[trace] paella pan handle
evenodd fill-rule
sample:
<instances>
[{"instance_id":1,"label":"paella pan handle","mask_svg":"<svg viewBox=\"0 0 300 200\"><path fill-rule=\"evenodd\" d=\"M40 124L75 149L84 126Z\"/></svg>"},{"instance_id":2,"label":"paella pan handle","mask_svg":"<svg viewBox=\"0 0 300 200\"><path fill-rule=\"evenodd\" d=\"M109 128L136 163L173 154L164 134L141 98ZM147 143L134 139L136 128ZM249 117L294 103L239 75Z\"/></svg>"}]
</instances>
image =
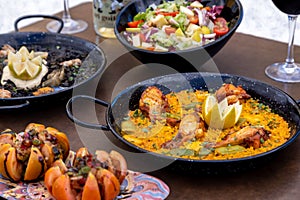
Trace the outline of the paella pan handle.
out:
<instances>
[{"instance_id":1,"label":"paella pan handle","mask_svg":"<svg viewBox=\"0 0 300 200\"><path fill-rule=\"evenodd\" d=\"M66 105L66 111L69 118L72 121L76 124L80 125L80 126L94 129L109 130L110 130L108 126L106 125L97 124L85 122L80 120L73 115L72 110L72 103L77 100L80 99L85 100L92 101L98 104L103 106L108 107L110 104L106 102L96 98L90 96L84 95L76 95L78 96L74 96L69 99Z\"/></svg>"},{"instance_id":2,"label":"paella pan handle","mask_svg":"<svg viewBox=\"0 0 300 200\"><path fill-rule=\"evenodd\" d=\"M57 33L60 33L63 28L64 24L63 20L60 18L55 16L47 15L43 15L39 14L37 15L26 15L18 18L14 23L14 27L16 32L20 31L19 30L18 25L18 23L21 21L25 19L34 18L47 18L55 20L59 22L60 23L60 27L58 28Z\"/></svg>"},{"instance_id":3,"label":"paella pan handle","mask_svg":"<svg viewBox=\"0 0 300 200\"><path fill-rule=\"evenodd\" d=\"M24 103L16 104L14 105L0 106L0 110L4 111L5 110L18 109L23 108L29 105L30 103L30 102L26 100Z\"/></svg>"}]
</instances>

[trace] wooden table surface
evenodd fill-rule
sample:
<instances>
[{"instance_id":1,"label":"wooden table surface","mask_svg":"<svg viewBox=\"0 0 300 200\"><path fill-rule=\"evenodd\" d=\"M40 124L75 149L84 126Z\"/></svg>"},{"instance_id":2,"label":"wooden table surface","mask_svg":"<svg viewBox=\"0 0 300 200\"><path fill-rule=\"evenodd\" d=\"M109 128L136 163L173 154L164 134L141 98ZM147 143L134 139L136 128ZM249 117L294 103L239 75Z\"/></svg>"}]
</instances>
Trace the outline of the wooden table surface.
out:
<instances>
[{"instance_id":1,"label":"wooden table surface","mask_svg":"<svg viewBox=\"0 0 300 200\"><path fill-rule=\"evenodd\" d=\"M182 172L175 172L168 169L169 168L142 171L145 163L129 163L129 168L150 174L163 180L170 188L170 194L168 199L260 199L289 199L300 199L300 139L298 138L292 145L280 152L269 162L259 168L240 173L219 176L205 175L193 175ZM103 74L86 90L96 97L106 101L111 102L116 95L125 88L139 81L164 74L175 73L174 69L168 68L150 67L142 64L123 48L117 39L103 39L95 34L92 21L92 3L84 3L71 9L72 18L80 18L87 21L89 26L87 30L74 35L97 44L104 51L107 58L107 66ZM237 33L236 32L222 50L213 57L213 61L198 70L235 74L256 79L280 88L296 100L300 100L300 84L285 84L271 80L264 74L264 70L267 65L277 61L284 61L286 54L287 44ZM84 145L92 151L96 149L118 149L117 145L123 145L113 140L111 132L107 131L89 129L74 125L68 118L65 111L65 102L57 104L49 104L42 108L36 108L32 110L16 111L0 113L0 130L7 128L21 131L30 122L36 122L55 127L68 134L73 151ZM84 112L83 117L94 120L93 122L105 124L105 108L96 107L92 103L81 108ZM46 31L45 26L48 21L44 20L21 29L21 31ZM295 46L295 60L300 60L300 48ZM135 154L125 153L129 160Z\"/></svg>"}]
</instances>

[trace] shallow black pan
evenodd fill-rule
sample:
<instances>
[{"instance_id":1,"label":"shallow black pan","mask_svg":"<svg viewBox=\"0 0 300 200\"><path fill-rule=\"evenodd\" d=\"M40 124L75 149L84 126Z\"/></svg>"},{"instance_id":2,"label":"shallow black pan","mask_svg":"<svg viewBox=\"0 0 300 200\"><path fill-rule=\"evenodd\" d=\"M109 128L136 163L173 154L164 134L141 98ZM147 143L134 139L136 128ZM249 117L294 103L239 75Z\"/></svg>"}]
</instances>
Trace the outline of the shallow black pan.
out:
<instances>
[{"instance_id":1,"label":"shallow black pan","mask_svg":"<svg viewBox=\"0 0 300 200\"><path fill-rule=\"evenodd\" d=\"M158 77L141 82L125 89L115 97L111 104L95 98L87 96L75 96L70 99L66 106L68 117L78 125L95 129L109 130L120 140L137 151L152 155L153 161L162 160L172 161L171 166L177 169L199 173L208 173L213 174L244 171L252 168L256 168L270 159L275 153L291 144L297 137L300 133L300 108L297 102L287 94L279 89L260 81L238 76L226 74L202 73L186 73L182 74L174 74ZM216 89L220 87L222 83L231 83L235 85L240 85L253 97L260 100L263 103L270 106L270 108L283 117L289 124L291 131L291 136L286 143L272 150L255 156L237 159L216 161L210 160L193 160L168 157L164 155L148 152L125 140L122 136L120 129L120 124L129 110L137 107L141 93L147 86L152 85L159 86L162 91L166 93L173 91L179 91L187 89L200 89L205 90ZM95 102L100 105L107 106L106 119L107 125L94 124L81 121L72 114L72 110L76 109L75 102L80 99L87 99Z\"/></svg>"},{"instance_id":2,"label":"shallow black pan","mask_svg":"<svg viewBox=\"0 0 300 200\"><path fill-rule=\"evenodd\" d=\"M132 55L133 55L143 63L156 63L166 65L175 69L180 72L193 72L197 71L194 66L200 66L207 62L212 57L223 48L224 45L228 42L235 32L241 23L243 18L244 13L242 3L238 0L202 0L201 2L204 6L208 6L212 7L213 5L220 6L224 6L220 16L226 19L229 24L230 31L226 34L216 40L215 41L202 46L189 49L172 52L165 52L151 51L135 47L128 42L123 36L122 32L128 27L127 22L132 21L135 15L140 12L144 12L150 5L154 3L157 5L163 2L162 0L134 0L130 2L121 10L116 19L114 30L117 38L124 47L128 49Z\"/></svg>"},{"instance_id":3,"label":"shallow black pan","mask_svg":"<svg viewBox=\"0 0 300 200\"><path fill-rule=\"evenodd\" d=\"M8 44L18 50L21 46L25 46L29 49L33 49L37 50L42 49L46 49L53 52L58 52L62 57L64 53L66 53L74 51L77 54L87 54L86 58L82 62L82 72L77 75L74 85L67 87L60 88L55 92L39 96L30 96L7 98L0 98L0 111L4 111L17 110L23 108L40 105L45 103L49 104L69 99L73 89L88 83L103 72L106 62L104 52L95 44L78 37L56 33L42 32L11 32L13 33L1 34L0 37L0 48L5 44ZM27 18L27 16L21 18L16 21L15 26L16 31L18 30L16 22L17 23L23 19ZM36 15L33 17L49 17L42 15ZM54 17L51 19L58 19Z\"/></svg>"}]
</instances>

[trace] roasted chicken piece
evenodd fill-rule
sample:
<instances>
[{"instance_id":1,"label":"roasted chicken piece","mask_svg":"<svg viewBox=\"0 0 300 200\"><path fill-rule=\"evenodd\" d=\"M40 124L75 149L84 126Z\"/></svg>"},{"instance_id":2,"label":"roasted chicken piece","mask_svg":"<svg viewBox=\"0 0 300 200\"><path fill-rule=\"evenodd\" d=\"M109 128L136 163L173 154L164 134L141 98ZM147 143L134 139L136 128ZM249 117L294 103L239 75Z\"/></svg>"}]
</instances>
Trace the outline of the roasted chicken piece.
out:
<instances>
[{"instance_id":1,"label":"roasted chicken piece","mask_svg":"<svg viewBox=\"0 0 300 200\"><path fill-rule=\"evenodd\" d=\"M46 172L44 179L45 185L50 193L58 200L72 199L93 200L101 200L99 199L110 200L115 199L120 192L120 186L127 174L127 164L124 157L119 153L115 151L108 152L97 150L95 156L89 153L88 148L80 148L76 153L75 159L73 161L70 166L65 166L63 162L58 162Z\"/></svg>"},{"instance_id":2,"label":"roasted chicken piece","mask_svg":"<svg viewBox=\"0 0 300 200\"><path fill-rule=\"evenodd\" d=\"M270 134L268 131L263 128L259 127L254 127L248 126L243 128L237 132L229 135L228 136L225 140L218 142L211 147L217 148L218 147L222 147L230 145L237 145L242 144L247 146L251 146L255 149L260 147L262 143L268 139Z\"/></svg>"},{"instance_id":3,"label":"roasted chicken piece","mask_svg":"<svg viewBox=\"0 0 300 200\"><path fill-rule=\"evenodd\" d=\"M230 105L235 103L240 100L247 99L251 97L241 86L237 86L237 87L232 84L223 84L222 87L221 87L217 90L215 94L218 101L219 102L220 102L224 99L227 98L228 104Z\"/></svg>"},{"instance_id":4,"label":"roasted chicken piece","mask_svg":"<svg viewBox=\"0 0 300 200\"><path fill-rule=\"evenodd\" d=\"M167 101L165 96L160 89L154 86L150 86L143 92L139 101L139 109L148 117L153 121L160 120L165 118L163 114L164 113L168 111L169 107L169 105Z\"/></svg>"},{"instance_id":5,"label":"roasted chicken piece","mask_svg":"<svg viewBox=\"0 0 300 200\"><path fill-rule=\"evenodd\" d=\"M172 140L165 142L162 146L162 148L170 149L177 148L183 144L183 143L188 141L203 134L203 132L206 128L205 129L205 124L196 113L191 113L193 114L188 114L183 117L179 125L179 129L177 134Z\"/></svg>"},{"instance_id":6,"label":"roasted chicken piece","mask_svg":"<svg viewBox=\"0 0 300 200\"><path fill-rule=\"evenodd\" d=\"M3 131L0 136L0 173L5 177L13 181L18 181L22 180L27 181L33 181L43 176L47 169L51 167L55 160L60 159L64 160L68 156L70 147L69 142L66 135L56 129L49 127L46 128L43 124L30 123L26 128L24 132L15 133L10 130Z\"/></svg>"}]
</instances>

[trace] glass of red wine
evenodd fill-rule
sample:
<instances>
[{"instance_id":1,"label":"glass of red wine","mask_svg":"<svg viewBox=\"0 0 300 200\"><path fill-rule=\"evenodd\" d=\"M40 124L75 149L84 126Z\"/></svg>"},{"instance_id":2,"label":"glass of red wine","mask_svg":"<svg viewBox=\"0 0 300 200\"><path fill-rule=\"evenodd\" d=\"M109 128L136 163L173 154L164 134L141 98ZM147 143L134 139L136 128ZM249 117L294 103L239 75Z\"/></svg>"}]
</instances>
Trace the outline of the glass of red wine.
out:
<instances>
[{"instance_id":1,"label":"glass of red wine","mask_svg":"<svg viewBox=\"0 0 300 200\"><path fill-rule=\"evenodd\" d=\"M284 62L275 63L268 66L265 70L266 75L275 80L278 81L286 83L295 83L300 82L300 64L294 62L294 37L296 25L297 18L300 13L300 0L272 0L275 6L281 11L288 15L289 29L289 34L288 47L287 56Z\"/></svg>"}]
</instances>

